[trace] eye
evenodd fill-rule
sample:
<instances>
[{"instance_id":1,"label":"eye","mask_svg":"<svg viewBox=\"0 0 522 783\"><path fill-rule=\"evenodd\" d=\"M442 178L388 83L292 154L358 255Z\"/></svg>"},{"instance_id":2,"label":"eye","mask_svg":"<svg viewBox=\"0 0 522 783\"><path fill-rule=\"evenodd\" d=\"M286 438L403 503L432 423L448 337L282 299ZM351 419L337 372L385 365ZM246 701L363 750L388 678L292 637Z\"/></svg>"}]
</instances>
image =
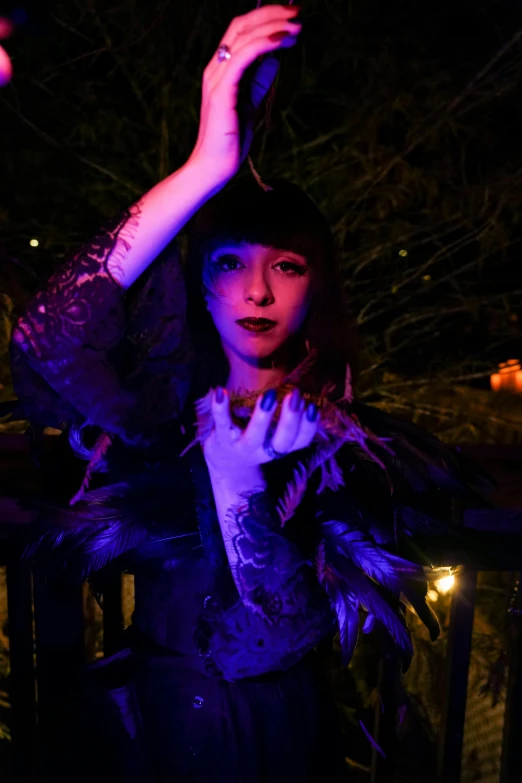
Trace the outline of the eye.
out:
<instances>
[{"instance_id":1,"label":"eye","mask_svg":"<svg viewBox=\"0 0 522 783\"><path fill-rule=\"evenodd\" d=\"M273 268L278 268L284 273L289 276L295 276L293 275L301 276L305 274L307 270L307 266L296 262L286 260L276 263Z\"/></svg>"},{"instance_id":2,"label":"eye","mask_svg":"<svg viewBox=\"0 0 522 783\"><path fill-rule=\"evenodd\" d=\"M244 266L240 260L237 256L227 254L220 256L212 261L212 265L220 271L227 272L235 271L240 268Z\"/></svg>"}]
</instances>

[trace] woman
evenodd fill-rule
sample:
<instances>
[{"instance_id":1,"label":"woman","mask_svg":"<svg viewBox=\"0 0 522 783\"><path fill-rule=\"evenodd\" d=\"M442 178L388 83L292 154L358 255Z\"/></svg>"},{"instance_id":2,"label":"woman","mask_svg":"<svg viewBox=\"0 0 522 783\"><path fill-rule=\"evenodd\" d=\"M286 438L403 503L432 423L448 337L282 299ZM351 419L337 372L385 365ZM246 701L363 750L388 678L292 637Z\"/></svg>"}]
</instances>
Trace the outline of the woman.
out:
<instances>
[{"instance_id":1,"label":"woman","mask_svg":"<svg viewBox=\"0 0 522 783\"><path fill-rule=\"evenodd\" d=\"M13 376L28 418L45 425L68 426L75 451L90 456L88 475L71 511L55 512L41 535L60 562L82 578L110 563L135 571L136 607L126 650L90 670L90 700L100 738L112 751L111 780L256 781L344 779L343 761L331 699L317 671L314 647L334 632L337 615L346 662L357 640L360 606L366 609L365 631L379 621L394 637L406 662L412 650L398 597L402 590L435 635L438 627L419 590L403 577L426 578L428 572L391 554L401 531L414 529L420 517L408 504L415 494L422 513L437 469L439 484L452 459L437 443L352 402L344 383L350 345L328 227L312 203L297 188L279 183L267 190L254 183L219 193L234 176L247 152L253 129L238 99L241 76L260 57L295 44L300 30L295 6L268 5L233 20L204 74L200 130L194 151L185 165L158 185L79 250L32 301L13 333ZM195 212L187 277L188 315L182 276L170 243ZM271 57L261 60L253 80L252 107L258 107L274 76L276 65ZM190 431L197 397L197 433ZM83 442L90 432L96 442L90 451ZM416 455L405 476L406 455ZM388 481L402 504L400 515Z\"/></svg>"}]
</instances>

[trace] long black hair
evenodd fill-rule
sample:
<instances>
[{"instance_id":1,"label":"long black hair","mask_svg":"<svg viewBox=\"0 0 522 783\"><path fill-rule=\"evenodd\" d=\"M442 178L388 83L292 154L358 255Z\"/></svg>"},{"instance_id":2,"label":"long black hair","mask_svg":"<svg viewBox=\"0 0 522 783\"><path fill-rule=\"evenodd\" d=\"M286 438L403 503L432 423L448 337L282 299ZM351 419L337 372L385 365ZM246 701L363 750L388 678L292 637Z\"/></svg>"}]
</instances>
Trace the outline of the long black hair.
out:
<instances>
[{"instance_id":1,"label":"long black hair","mask_svg":"<svg viewBox=\"0 0 522 783\"><path fill-rule=\"evenodd\" d=\"M223 244L244 242L296 252L306 257L312 276L312 298L308 314L295 340L291 370L304 359L308 351L315 349L318 357L312 372L305 382L310 391L319 391L327 382L335 386L333 394L342 397L347 363L353 380L357 374L357 343L355 325L347 310L331 231L325 218L311 199L297 185L281 180L271 183L271 189L265 191L253 180L243 180L230 185L201 208L188 227L188 247L186 273L189 324L198 357L194 394L205 393L209 387L226 383L228 367L217 331L205 303L205 262L210 253Z\"/></svg>"}]
</instances>

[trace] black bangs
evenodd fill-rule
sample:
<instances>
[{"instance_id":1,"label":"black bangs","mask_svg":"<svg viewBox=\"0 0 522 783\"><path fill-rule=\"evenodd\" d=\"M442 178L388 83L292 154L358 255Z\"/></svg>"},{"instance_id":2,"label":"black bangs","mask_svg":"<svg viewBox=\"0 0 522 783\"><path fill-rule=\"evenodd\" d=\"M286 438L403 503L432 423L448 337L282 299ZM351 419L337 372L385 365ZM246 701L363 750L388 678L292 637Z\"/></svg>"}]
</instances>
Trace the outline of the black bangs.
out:
<instances>
[{"instance_id":1,"label":"black bangs","mask_svg":"<svg viewBox=\"0 0 522 783\"><path fill-rule=\"evenodd\" d=\"M328 263L332 250L332 240L329 227L324 217L311 200L297 185L284 181L274 181L271 190L265 191L254 180L234 183L210 201L198 212L190 227L190 245L201 257L212 251L221 244L246 242L296 252L306 257L312 268Z\"/></svg>"}]
</instances>

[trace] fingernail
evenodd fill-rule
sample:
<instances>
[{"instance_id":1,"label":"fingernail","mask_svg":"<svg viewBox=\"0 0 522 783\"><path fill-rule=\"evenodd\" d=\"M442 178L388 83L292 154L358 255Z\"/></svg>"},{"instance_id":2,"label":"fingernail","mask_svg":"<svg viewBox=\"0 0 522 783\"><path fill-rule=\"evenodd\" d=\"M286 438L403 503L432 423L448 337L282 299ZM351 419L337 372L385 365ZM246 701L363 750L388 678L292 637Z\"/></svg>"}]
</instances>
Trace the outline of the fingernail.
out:
<instances>
[{"instance_id":1,"label":"fingernail","mask_svg":"<svg viewBox=\"0 0 522 783\"><path fill-rule=\"evenodd\" d=\"M263 395L261 403L261 409L266 412L271 410L276 400L277 395L275 389L271 389L266 391Z\"/></svg>"},{"instance_id":2,"label":"fingernail","mask_svg":"<svg viewBox=\"0 0 522 783\"><path fill-rule=\"evenodd\" d=\"M225 393L223 388L219 386L216 389L215 394L215 398L217 403L219 404L223 403L223 402L225 398Z\"/></svg>"},{"instance_id":3,"label":"fingernail","mask_svg":"<svg viewBox=\"0 0 522 783\"><path fill-rule=\"evenodd\" d=\"M317 418L318 414L318 410L317 406L313 403L310 403L307 409L306 414L307 419L311 422L315 422Z\"/></svg>"},{"instance_id":4,"label":"fingernail","mask_svg":"<svg viewBox=\"0 0 522 783\"><path fill-rule=\"evenodd\" d=\"M295 388L292 392L290 400L290 410L296 413L299 409L301 398L300 392L298 388Z\"/></svg>"}]
</instances>

